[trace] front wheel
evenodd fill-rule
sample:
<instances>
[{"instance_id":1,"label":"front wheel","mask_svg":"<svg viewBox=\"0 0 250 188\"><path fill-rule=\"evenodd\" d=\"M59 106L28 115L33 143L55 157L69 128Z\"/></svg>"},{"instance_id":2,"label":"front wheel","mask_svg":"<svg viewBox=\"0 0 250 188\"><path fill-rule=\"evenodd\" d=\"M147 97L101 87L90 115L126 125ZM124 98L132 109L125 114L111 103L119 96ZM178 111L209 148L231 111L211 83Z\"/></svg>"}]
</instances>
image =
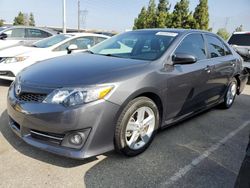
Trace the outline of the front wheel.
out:
<instances>
[{"instance_id":1,"label":"front wheel","mask_svg":"<svg viewBox=\"0 0 250 188\"><path fill-rule=\"evenodd\" d=\"M237 80L234 78L233 78L229 85L226 93L224 98L224 102L221 105L222 108L226 109L230 108L233 104L237 93Z\"/></svg>"},{"instance_id":2,"label":"front wheel","mask_svg":"<svg viewBox=\"0 0 250 188\"><path fill-rule=\"evenodd\" d=\"M150 99L146 97L139 97L131 101L130 101L121 114L119 118L116 126L115 139L115 144L116 150L128 156L134 156L139 154L146 150L152 141L159 126L159 114L158 109L155 103Z\"/></svg>"}]
</instances>

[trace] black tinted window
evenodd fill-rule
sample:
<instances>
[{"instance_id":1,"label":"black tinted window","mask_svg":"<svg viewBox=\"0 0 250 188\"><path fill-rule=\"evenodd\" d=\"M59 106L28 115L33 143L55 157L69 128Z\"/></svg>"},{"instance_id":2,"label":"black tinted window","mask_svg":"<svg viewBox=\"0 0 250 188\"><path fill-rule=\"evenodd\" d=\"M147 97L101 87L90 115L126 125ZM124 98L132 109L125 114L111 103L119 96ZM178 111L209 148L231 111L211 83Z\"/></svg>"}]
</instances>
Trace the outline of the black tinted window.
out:
<instances>
[{"instance_id":1,"label":"black tinted window","mask_svg":"<svg viewBox=\"0 0 250 188\"><path fill-rule=\"evenodd\" d=\"M184 39L178 47L175 52L176 53L183 53L193 55L199 60L205 59L206 58L205 45L203 38L201 34L191 34L184 38Z\"/></svg>"},{"instance_id":2,"label":"black tinted window","mask_svg":"<svg viewBox=\"0 0 250 188\"><path fill-rule=\"evenodd\" d=\"M228 43L232 45L246 46L250 46L250 33L248 34L233 34L229 40Z\"/></svg>"},{"instance_id":3,"label":"black tinted window","mask_svg":"<svg viewBox=\"0 0 250 188\"><path fill-rule=\"evenodd\" d=\"M26 37L29 38L46 38L52 35L42 30L36 29L26 29L27 32Z\"/></svg>"},{"instance_id":4,"label":"black tinted window","mask_svg":"<svg viewBox=\"0 0 250 188\"><path fill-rule=\"evenodd\" d=\"M210 55L211 59L212 58L223 56L225 55L225 52L223 44L217 37L209 35L206 35L208 46L208 51Z\"/></svg>"}]
</instances>

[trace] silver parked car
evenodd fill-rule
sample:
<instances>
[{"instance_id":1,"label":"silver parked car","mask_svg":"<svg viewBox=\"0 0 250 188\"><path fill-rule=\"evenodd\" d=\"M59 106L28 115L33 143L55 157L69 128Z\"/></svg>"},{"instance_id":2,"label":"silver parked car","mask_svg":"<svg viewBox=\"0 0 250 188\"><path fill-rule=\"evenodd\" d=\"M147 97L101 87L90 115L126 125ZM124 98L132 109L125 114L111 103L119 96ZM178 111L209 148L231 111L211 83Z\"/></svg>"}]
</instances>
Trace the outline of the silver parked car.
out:
<instances>
[{"instance_id":1,"label":"silver parked car","mask_svg":"<svg viewBox=\"0 0 250 188\"><path fill-rule=\"evenodd\" d=\"M10 27L3 29L0 30L0 50L6 48L13 46L24 44L30 44L37 41L51 36L57 34L55 31L48 29L39 28L35 27L25 26L12 26L14 27Z\"/></svg>"},{"instance_id":2,"label":"silver parked car","mask_svg":"<svg viewBox=\"0 0 250 188\"><path fill-rule=\"evenodd\" d=\"M100 154L114 149L128 156L134 156L144 151L150 144L159 129L173 124L208 109L219 105L224 108L230 108L237 94L241 93L247 81L247 76L242 66L242 59L231 47L215 34L203 31L189 30L155 29L151 30L142 30L127 32L108 39L92 48L88 52L51 59L32 65L20 73L9 89L8 96L8 104L9 124L14 132L29 144L47 151L73 158L85 158Z\"/></svg>"}]
</instances>

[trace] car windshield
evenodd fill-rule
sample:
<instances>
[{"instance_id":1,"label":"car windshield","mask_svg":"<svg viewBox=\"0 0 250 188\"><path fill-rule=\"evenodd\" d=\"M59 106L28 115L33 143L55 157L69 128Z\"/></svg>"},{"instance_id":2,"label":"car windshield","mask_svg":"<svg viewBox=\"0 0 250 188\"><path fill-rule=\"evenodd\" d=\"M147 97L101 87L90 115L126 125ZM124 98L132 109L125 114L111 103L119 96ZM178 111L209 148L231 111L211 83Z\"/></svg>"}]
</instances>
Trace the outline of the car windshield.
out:
<instances>
[{"instance_id":1,"label":"car windshield","mask_svg":"<svg viewBox=\"0 0 250 188\"><path fill-rule=\"evenodd\" d=\"M92 53L101 55L112 56L122 58L128 58L142 60L155 60L161 57L166 50L167 50L171 43L178 34L173 32L161 32L151 31L139 32L133 31L131 32L127 32L113 37L101 43L90 49Z\"/></svg>"},{"instance_id":2,"label":"car windshield","mask_svg":"<svg viewBox=\"0 0 250 188\"><path fill-rule=\"evenodd\" d=\"M47 48L59 43L71 37L72 37L72 35L64 34L58 34L60 35L56 35L42 40L34 43L33 44L32 46L39 48Z\"/></svg>"},{"instance_id":3,"label":"car windshield","mask_svg":"<svg viewBox=\"0 0 250 188\"><path fill-rule=\"evenodd\" d=\"M231 38L229 39L228 43L232 45L246 46L250 46L250 33L246 33L248 34L233 34Z\"/></svg>"}]
</instances>

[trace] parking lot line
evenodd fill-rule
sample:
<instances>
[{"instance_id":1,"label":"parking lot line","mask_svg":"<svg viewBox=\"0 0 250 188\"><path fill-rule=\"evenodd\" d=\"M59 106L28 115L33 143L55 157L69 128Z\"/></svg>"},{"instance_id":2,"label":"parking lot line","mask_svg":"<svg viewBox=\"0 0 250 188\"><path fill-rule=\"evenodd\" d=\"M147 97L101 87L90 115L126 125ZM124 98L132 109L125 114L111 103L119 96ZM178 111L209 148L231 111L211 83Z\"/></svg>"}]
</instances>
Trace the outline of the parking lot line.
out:
<instances>
[{"instance_id":1,"label":"parking lot line","mask_svg":"<svg viewBox=\"0 0 250 188\"><path fill-rule=\"evenodd\" d=\"M224 144L233 137L239 132L250 124L250 121L246 121L240 126L238 128L231 132L226 136L218 142L205 151L200 155L196 158L192 160L190 164L187 165L182 168L172 176L166 181L160 184L160 187L164 187L169 186L173 184L179 180L204 160L207 158L222 145Z\"/></svg>"}]
</instances>

